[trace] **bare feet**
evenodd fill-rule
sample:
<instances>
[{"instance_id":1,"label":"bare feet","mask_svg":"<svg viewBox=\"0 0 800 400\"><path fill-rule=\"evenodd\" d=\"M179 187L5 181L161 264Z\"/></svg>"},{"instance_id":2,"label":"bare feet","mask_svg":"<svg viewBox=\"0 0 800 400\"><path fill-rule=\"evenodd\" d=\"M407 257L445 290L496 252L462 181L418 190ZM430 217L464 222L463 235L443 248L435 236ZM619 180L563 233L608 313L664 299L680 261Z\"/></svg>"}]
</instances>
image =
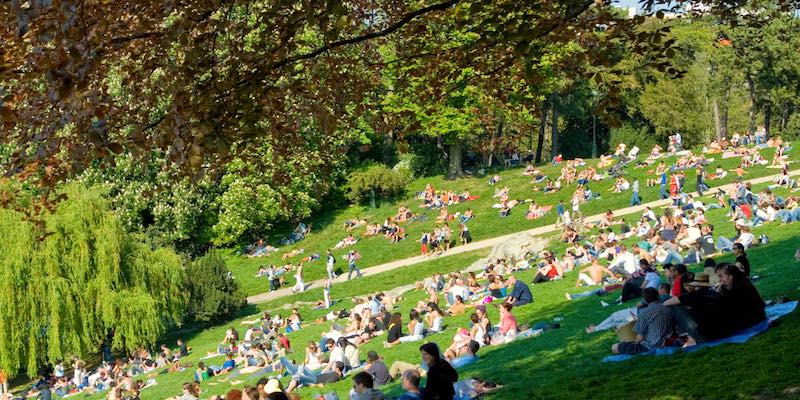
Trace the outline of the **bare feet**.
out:
<instances>
[{"instance_id":1,"label":"bare feet","mask_svg":"<svg viewBox=\"0 0 800 400\"><path fill-rule=\"evenodd\" d=\"M590 325L585 329L587 334L589 334L595 332L595 325Z\"/></svg>"},{"instance_id":2,"label":"bare feet","mask_svg":"<svg viewBox=\"0 0 800 400\"><path fill-rule=\"evenodd\" d=\"M565 292L566 293L564 293L567 300L572 300L571 296L570 294Z\"/></svg>"},{"instance_id":3,"label":"bare feet","mask_svg":"<svg viewBox=\"0 0 800 400\"><path fill-rule=\"evenodd\" d=\"M683 346L682 347L682 348L686 348L696 346L697 344L696 340L694 338L688 337Z\"/></svg>"}]
</instances>

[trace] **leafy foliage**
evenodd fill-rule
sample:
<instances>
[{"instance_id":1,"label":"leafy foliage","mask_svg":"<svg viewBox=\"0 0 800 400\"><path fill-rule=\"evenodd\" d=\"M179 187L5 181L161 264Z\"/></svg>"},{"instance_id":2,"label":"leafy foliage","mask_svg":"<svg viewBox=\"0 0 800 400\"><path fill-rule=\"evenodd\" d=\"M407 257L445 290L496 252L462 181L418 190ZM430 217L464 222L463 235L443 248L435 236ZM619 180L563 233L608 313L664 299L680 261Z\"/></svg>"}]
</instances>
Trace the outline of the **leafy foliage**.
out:
<instances>
[{"instance_id":1,"label":"leafy foliage","mask_svg":"<svg viewBox=\"0 0 800 400\"><path fill-rule=\"evenodd\" d=\"M67 191L69 197L55 212L44 217L48 235L42 240L37 240L36 229L16 211L0 210L0 230L6 239L0 242L0 309L4 317L0 321L0 368L15 376L21 370L33 377L41 366L72 355L85 356L96 352L108 332L113 332L112 349L129 352L140 347L153 345L166 328L179 324L185 308L184 275L181 258L172 251L164 248L153 250L125 233L121 223L109 210L109 205L96 190L86 190L79 186L71 186Z\"/></svg>"},{"instance_id":2,"label":"leafy foliage","mask_svg":"<svg viewBox=\"0 0 800 400\"><path fill-rule=\"evenodd\" d=\"M187 269L187 291L190 293L186 311L188 320L198 322L213 322L225 320L233 316L235 312L245 304L245 297L240 290L237 283L230 274L221 255L213 250L191 263Z\"/></svg>"},{"instance_id":3,"label":"leafy foliage","mask_svg":"<svg viewBox=\"0 0 800 400\"><path fill-rule=\"evenodd\" d=\"M354 203L362 203L369 199L373 201L378 197L388 197L399 194L403 192L407 183L406 177L401 173L393 170L382 164L373 164L351 173L348 178L346 197Z\"/></svg>"}]
</instances>

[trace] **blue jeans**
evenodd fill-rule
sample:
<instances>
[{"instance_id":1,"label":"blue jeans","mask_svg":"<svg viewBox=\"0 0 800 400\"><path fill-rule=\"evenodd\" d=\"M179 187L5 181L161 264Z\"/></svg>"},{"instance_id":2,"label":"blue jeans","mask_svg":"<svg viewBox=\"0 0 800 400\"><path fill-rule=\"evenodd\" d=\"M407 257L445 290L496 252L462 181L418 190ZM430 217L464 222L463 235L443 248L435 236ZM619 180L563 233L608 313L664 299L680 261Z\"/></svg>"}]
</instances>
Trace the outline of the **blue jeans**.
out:
<instances>
[{"instance_id":1,"label":"blue jeans","mask_svg":"<svg viewBox=\"0 0 800 400\"><path fill-rule=\"evenodd\" d=\"M630 203L631 206L633 206L641 204L641 200L639 197L638 192L633 192L632 195Z\"/></svg>"},{"instance_id":2,"label":"blue jeans","mask_svg":"<svg viewBox=\"0 0 800 400\"><path fill-rule=\"evenodd\" d=\"M349 263L348 268L348 278L346 279L350 280L351 278L352 273L355 271L357 275L357 277L362 277L361 271L360 270L356 265L355 263Z\"/></svg>"},{"instance_id":3,"label":"blue jeans","mask_svg":"<svg viewBox=\"0 0 800 400\"><path fill-rule=\"evenodd\" d=\"M674 250L669 250L666 258L663 263L664 264L670 264L668 263L678 264L683 262L683 258L680 253Z\"/></svg>"},{"instance_id":4,"label":"blue jeans","mask_svg":"<svg viewBox=\"0 0 800 400\"><path fill-rule=\"evenodd\" d=\"M661 200L669 198L669 195L666 190L666 186L662 184L660 187L660 191L659 192Z\"/></svg>"},{"instance_id":5,"label":"blue jeans","mask_svg":"<svg viewBox=\"0 0 800 400\"><path fill-rule=\"evenodd\" d=\"M294 365L283 356L280 360L281 364L292 377L295 380L302 384L306 385L311 384L315 384L317 380L317 374L313 371L309 369L304 366L298 366Z\"/></svg>"},{"instance_id":6,"label":"blue jeans","mask_svg":"<svg viewBox=\"0 0 800 400\"><path fill-rule=\"evenodd\" d=\"M608 293L605 290L601 288L602 289L597 289L583 292L569 295L572 300L576 299L594 296L602 296Z\"/></svg>"},{"instance_id":7,"label":"blue jeans","mask_svg":"<svg viewBox=\"0 0 800 400\"><path fill-rule=\"evenodd\" d=\"M733 241L725 237L721 236L720 236L717 241L717 242L716 246L717 250L725 252L731 252L732 251Z\"/></svg>"}]
</instances>

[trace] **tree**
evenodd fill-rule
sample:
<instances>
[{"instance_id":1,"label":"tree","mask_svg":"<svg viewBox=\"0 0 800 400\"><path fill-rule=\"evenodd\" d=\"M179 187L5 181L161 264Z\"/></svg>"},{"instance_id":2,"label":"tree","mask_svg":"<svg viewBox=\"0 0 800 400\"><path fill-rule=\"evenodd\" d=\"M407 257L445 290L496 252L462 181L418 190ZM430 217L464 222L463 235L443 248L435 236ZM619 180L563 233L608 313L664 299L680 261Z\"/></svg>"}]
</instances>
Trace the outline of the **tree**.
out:
<instances>
[{"instance_id":1,"label":"tree","mask_svg":"<svg viewBox=\"0 0 800 400\"><path fill-rule=\"evenodd\" d=\"M83 357L96 353L108 334L112 332L111 348L127 352L153 345L166 329L179 324L185 308L184 275L181 258L171 250L163 248L153 250L125 233L120 222L109 210L108 204L96 190L87 190L79 186L72 186L66 190L69 196L54 213L43 215L47 236L39 237L37 229L18 212L0 209L0 230L6 238L0 244L0 307L3 317L0 321L0 367L12 376L23 370L32 378L42 365L50 364L73 355Z\"/></svg>"},{"instance_id":2,"label":"tree","mask_svg":"<svg viewBox=\"0 0 800 400\"><path fill-rule=\"evenodd\" d=\"M558 47L579 37L591 38L597 51L582 53L578 61L603 64L603 49L622 39L637 43L638 51L663 50L665 45L652 39L660 33L642 35L633 31L644 19L627 20L612 12L610 3L590 0L510 2L487 2L480 0L449 0L417 2L398 0L338 2L244 2L197 0L175 3L150 0L131 2L90 2L66 1L4 2L0 26L4 47L0 75L3 94L0 115L6 133L1 140L15 147L4 166L5 171L50 187L77 174L91 164L110 164L115 153L128 152L138 158L160 149L189 177L218 170L228 161L245 156L248 144L270 141L277 144L276 151L290 155L290 148L302 142L302 124L309 120L327 136L347 131L339 128L352 122L347 116L364 112L363 95L375 87L382 66L381 45L393 40L402 51L401 60L428 58L447 68L427 74L429 84L420 88L439 97L450 90L447 74L456 69L473 68L475 75L488 79L526 59L535 59L547 45ZM651 13L673 4L665 0L647 0L642 3ZM522 68L530 85L543 78L535 70ZM655 52L648 61L656 65L666 60ZM726 3L713 9L718 13L737 7ZM448 35L459 40L441 41L431 39Z\"/></svg>"},{"instance_id":3,"label":"tree","mask_svg":"<svg viewBox=\"0 0 800 400\"><path fill-rule=\"evenodd\" d=\"M382 164L372 164L351 173L348 178L346 197L356 204L361 203L368 199L372 208L376 208L376 200L379 196L384 198L399 194L403 192L407 183L405 177L399 172L393 170Z\"/></svg>"},{"instance_id":4,"label":"tree","mask_svg":"<svg viewBox=\"0 0 800 400\"><path fill-rule=\"evenodd\" d=\"M237 283L228 270L222 257L217 251L213 250L188 265L187 272L187 289L189 296L186 313L188 321L203 322L216 322L223 321L233 316L246 302L244 294L240 291Z\"/></svg>"}]
</instances>

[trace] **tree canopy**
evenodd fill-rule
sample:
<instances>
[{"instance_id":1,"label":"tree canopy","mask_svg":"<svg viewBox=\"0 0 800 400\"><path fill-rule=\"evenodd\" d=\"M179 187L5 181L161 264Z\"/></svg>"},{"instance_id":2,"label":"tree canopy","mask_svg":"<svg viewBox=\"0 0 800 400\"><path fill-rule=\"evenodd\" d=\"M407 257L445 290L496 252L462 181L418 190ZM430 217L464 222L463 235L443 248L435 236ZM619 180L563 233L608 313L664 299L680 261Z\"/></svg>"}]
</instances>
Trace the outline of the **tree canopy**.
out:
<instances>
[{"instance_id":1,"label":"tree canopy","mask_svg":"<svg viewBox=\"0 0 800 400\"><path fill-rule=\"evenodd\" d=\"M108 204L97 191L87 191L76 185L68 189L69 198L62 203L55 212L43 217L48 235L37 241L38 231L16 211L0 210L0 230L6 238L0 243L0 325L0 368L12 376L23 370L31 377L36 375L40 366L75 356L95 355L108 336L112 338L108 345L115 350L128 351L151 345L170 327L180 323L185 308L184 273L180 256L168 249L153 250L126 233L116 217L110 212Z\"/></svg>"}]
</instances>

